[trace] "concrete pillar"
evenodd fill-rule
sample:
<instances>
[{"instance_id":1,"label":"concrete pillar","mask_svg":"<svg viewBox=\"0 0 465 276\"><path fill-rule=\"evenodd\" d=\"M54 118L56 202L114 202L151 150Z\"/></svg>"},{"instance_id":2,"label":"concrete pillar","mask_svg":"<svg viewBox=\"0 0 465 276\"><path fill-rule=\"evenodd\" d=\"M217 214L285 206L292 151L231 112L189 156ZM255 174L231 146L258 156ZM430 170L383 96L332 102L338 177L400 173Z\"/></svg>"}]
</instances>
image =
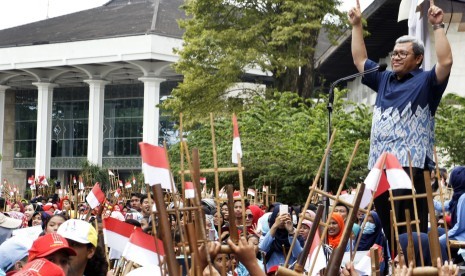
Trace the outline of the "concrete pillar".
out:
<instances>
[{"instance_id":1,"label":"concrete pillar","mask_svg":"<svg viewBox=\"0 0 465 276\"><path fill-rule=\"evenodd\" d=\"M4 119L5 121L5 103L6 105L5 99L5 95L6 91L9 87L10 86L0 85L0 154L4 155L3 154L3 147L5 124ZM1 159L0 162L0 181L4 178L2 174L2 169L3 163Z\"/></svg>"},{"instance_id":2,"label":"concrete pillar","mask_svg":"<svg viewBox=\"0 0 465 276\"><path fill-rule=\"evenodd\" d=\"M38 83L31 83L38 88L37 120L36 150L35 169L35 176L38 177L44 175L48 178L50 175L51 151L52 111L53 89L59 85L51 83L36 82Z\"/></svg>"},{"instance_id":3,"label":"concrete pillar","mask_svg":"<svg viewBox=\"0 0 465 276\"><path fill-rule=\"evenodd\" d=\"M105 85L109 83L108 81L100 80L85 80L86 83L89 84L89 107L88 130L88 150L87 157L89 162L95 165L102 166L103 137L104 109L104 105Z\"/></svg>"},{"instance_id":4,"label":"concrete pillar","mask_svg":"<svg viewBox=\"0 0 465 276\"><path fill-rule=\"evenodd\" d=\"M138 79L144 83L144 101L143 124L143 141L156 145L158 145L159 131L159 108L156 106L159 104L160 94L160 83L166 80L164 79L153 77L142 77Z\"/></svg>"}]
</instances>

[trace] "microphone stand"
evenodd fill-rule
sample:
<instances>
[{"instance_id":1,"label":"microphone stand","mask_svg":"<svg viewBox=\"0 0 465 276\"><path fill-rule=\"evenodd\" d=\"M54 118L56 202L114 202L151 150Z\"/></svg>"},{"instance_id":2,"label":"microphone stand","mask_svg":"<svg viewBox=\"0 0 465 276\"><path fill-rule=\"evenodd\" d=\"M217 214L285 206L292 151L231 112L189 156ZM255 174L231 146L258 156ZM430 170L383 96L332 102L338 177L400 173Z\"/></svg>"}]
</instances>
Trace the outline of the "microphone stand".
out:
<instances>
[{"instance_id":1,"label":"microphone stand","mask_svg":"<svg viewBox=\"0 0 465 276\"><path fill-rule=\"evenodd\" d=\"M331 121L333 108L334 96L334 89L336 85L343 81L349 80L366 74L385 70L386 66L383 64L362 72L356 73L339 79L334 82L330 85L327 108L328 110L328 118L327 141L328 146L331 138L332 130L332 126ZM329 152L325 162L324 183L324 189L323 187L324 192L328 193L329 168L330 164L331 149L329 147ZM323 198L325 212L324 213L323 220L326 221L328 217L329 205L329 198L325 196Z\"/></svg>"}]
</instances>

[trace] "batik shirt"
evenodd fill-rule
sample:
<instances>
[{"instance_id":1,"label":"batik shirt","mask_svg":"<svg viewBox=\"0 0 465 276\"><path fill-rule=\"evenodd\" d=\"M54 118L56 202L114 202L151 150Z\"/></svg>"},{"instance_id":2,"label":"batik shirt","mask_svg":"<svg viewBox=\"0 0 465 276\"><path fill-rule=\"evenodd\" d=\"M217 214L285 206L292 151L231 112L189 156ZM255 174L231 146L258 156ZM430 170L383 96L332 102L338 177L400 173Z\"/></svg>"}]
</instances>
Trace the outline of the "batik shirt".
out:
<instances>
[{"instance_id":1,"label":"batik shirt","mask_svg":"<svg viewBox=\"0 0 465 276\"><path fill-rule=\"evenodd\" d=\"M361 82L377 92L373 113L370 143L370 151L368 167L371 170L379 157L384 151L394 153L403 167L409 167L409 159L408 154L410 153L413 167L422 168L433 165L434 125L434 116L448 82L448 78L442 84L438 84L435 72L435 66L430 72L417 69L409 73L402 80L397 80L396 76L392 71L376 72L365 75ZM364 70L368 70L377 66L375 62L367 59Z\"/></svg>"}]
</instances>

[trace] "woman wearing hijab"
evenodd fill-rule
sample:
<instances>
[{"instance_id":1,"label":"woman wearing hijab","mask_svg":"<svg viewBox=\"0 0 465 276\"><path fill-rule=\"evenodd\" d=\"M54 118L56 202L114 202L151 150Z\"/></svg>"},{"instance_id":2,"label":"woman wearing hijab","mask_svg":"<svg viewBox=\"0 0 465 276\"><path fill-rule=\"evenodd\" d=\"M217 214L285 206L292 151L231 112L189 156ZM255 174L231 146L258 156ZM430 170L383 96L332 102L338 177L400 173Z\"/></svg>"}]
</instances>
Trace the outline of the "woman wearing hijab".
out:
<instances>
[{"instance_id":1,"label":"woman wearing hijab","mask_svg":"<svg viewBox=\"0 0 465 276\"><path fill-rule=\"evenodd\" d=\"M269 225L270 229L265 236L263 240L260 241L259 246L260 250L266 253L265 260L266 267L270 268L276 265L283 265L292 242L295 231L290 214L288 212L280 214L279 203L274 206L272 213L269 218ZM291 264L295 262L302 249L299 242L295 242L289 262Z\"/></svg>"},{"instance_id":2,"label":"woman wearing hijab","mask_svg":"<svg viewBox=\"0 0 465 276\"><path fill-rule=\"evenodd\" d=\"M333 249L334 249L339 246L340 242L342 238L343 231L345 226L343 217L340 214L336 213L332 213L330 221L328 227L327 231L328 241L328 245Z\"/></svg>"},{"instance_id":3,"label":"woman wearing hijab","mask_svg":"<svg viewBox=\"0 0 465 276\"><path fill-rule=\"evenodd\" d=\"M453 194L452 199L444 203L445 210L450 212L451 216L451 222L452 228L448 230L448 239L450 240L465 241L465 219L463 218L465 215L465 166L459 166L454 168L450 174L449 182L453 189ZM446 235L444 234L438 238L441 246L441 251L443 260L448 260L447 248L446 243ZM436 210L442 212L442 206L440 202L434 200L434 205ZM458 249L451 248L451 257L454 258L457 254Z\"/></svg>"},{"instance_id":4,"label":"woman wearing hijab","mask_svg":"<svg viewBox=\"0 0 465 276\"><path fill-rule=\"evenodd\" d=\"M255 234L255 233L254 229L257 228L257 224L260 217L261 217L265 214L264 213L259 206L255 205L251 205L247 207L246 214L246 221L247 233L250 234Z\"/></svg>"},{"instance_id":5,"label":"woman wearing hijab","mask_svg":"<svg viewBox=\"0 0 465 276\"><path fill-rule=\"evenodd\" d=\"M378 215L375 211L371 211L369 215L366 223L363 230L359 245L357 249L359 251L367 251L371 249L375 244L382 247L383 253L383 257L382 255L383 260L380 264L380 271L386 274L388 268L389 254L387 240L384 234L382 226L381 221Z\"/></svg>"}]
</instances>

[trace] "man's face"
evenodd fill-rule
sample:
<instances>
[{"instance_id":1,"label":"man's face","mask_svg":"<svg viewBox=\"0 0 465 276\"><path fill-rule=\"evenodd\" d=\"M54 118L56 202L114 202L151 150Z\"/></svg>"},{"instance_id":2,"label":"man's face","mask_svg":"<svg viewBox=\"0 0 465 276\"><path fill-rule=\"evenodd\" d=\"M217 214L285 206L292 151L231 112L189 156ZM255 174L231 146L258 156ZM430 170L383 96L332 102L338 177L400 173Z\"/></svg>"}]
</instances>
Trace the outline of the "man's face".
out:
<instances>
[{"instance_id":1,"label":"man's face","mask_svg":"<svg viewBox=\"0 0 465 276\"><path fill-rule=\"evenodd\" d=\"M149 200L148 198L145 198L142 203L142 212L145 214L150 214L150 208L151 210Z\"/></svg>"},{"instance_id":2,"label":"man's face","mask_svg":"<svg viewBox=\"0 0 465 276\"><path fill-rule=\"evenodd\" d=\"M137 210L138 211L142 210L141 209L141 205L140 198L135 196L132 196L130 201L131 207L132 208Z\"/></svg>"},{"instance_id":3,"label":"man's face","mask_svg":"<svg viewBox=\"0 0 465 276\"><path fill-rule=\"evenodd\" d=\"M61 267L66 275L68 274L68 272L70 265L70 256L63 250L59 250L45 257L45 259L46 259L55 264Z\"/></svg>"},{"instance_id":4,"label":"man's face","mask_svg":"<svg viewBox=\"0 0 465 276\"><path fill-rule=\"evenodd\" d=\"M416 69L421 62L424 56L415 56L413 49L413 42L408 42L406 43L400 43L396 44L393 50L391 58L391 65L393 72L397 74L398 77L402 77L412 71Z\"/></svg>"},{"instance_id":5,"label":"man's face","mask_svg":"<svg viewBox=\"0 0 465 276\"><path fill-rule=\"evenodd\" d=\"M76 256L71 256L70 258L69 265L70 275L71 273L72 272L77 273L86 266L87 262L90 258L92 258L95 253L95 247L80 243L70 239L67 239L69 246L73 248L76 252Z\"/></svg>"},{"instance_id":6,"label":"man's face","mask_svg":"<svg viewBox=\"0 0 465 276\"><path fill-rule=\"evenodd\" d=\"M335 206L334 208L334 212L340 214L343 218L345 221L348 214L347 209L343 206Z\"/></svg>"},{"instance_id":7,"label":"man's face","mask_svg":"<svg viewBox=\"0 0 465 276\"><path fill-rule=\"evenodd\" d=\"M241 201L235 201L234 204L234 213L236 218L242 218L242 205Z\"/></svg>"}]
</instances>

